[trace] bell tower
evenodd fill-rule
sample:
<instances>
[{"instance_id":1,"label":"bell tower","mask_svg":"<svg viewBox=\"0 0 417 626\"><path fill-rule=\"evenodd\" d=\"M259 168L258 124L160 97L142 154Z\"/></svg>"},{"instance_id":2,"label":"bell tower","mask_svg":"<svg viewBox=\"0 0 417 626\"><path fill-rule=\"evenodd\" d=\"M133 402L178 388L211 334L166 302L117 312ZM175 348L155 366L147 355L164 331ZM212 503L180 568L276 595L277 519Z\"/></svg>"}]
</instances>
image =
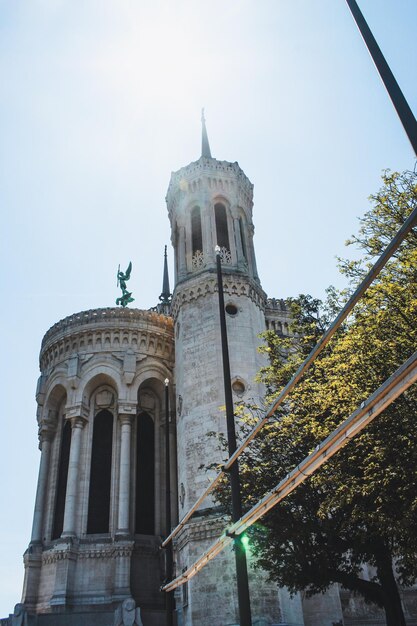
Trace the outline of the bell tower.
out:
<instances>
[{"instance_id":1,"label":"bell tower","mask_svg":"<svg viewBox=\"0 0 417 626\"><path fill-rule=\"evenodd\" d=\"M216 265L215 248L216 244L220 246L223 266L225 272L247 277L257 287L262 299L266 297L260 288L253 245L254 229L252 219L253 195L253 186L237 163L230 163L212 158L206 128L204 116L202 116L202 155L199 160L172 174L167 196L167 201L172 233L172 241L175 253L176 285L203 273L214 271Z\"/></svg>"},{"instance_id":2,"label":"bell tower","mask_svg":"<svg viewBox=\"0 0 417 626\"><path fill-rule=\"evenodd\" d=\"M258 351L260 340L258 336L265 328L266 295L261 287L257 272L253 240L254 229L252 220L253 186L237 162L220 161L212 157L203 115L202 120L202 152L200 158L172 174L166 199L170 221L175 258L175 286L172 305L175 331L179 520L207 487L211 475L206 466L223 461L216 434L226 433L223 380L215 247L220 246L222 266L231 372L234 401L258 402L263 395L262 385L255 382L255 376L264 362ZM182 615L182 624L238 624L238 613L234 558L230 549L225 551L193 578L177 600L177 609ZM228 522L213 499L207 499L179 535L176 548L177 575L192 563L218 536ZM266 623L272 623L282 616L277 589L266 582L262 574L250 571L249 578L253 619L264 619Z\"/></svg>"}]
</instances>

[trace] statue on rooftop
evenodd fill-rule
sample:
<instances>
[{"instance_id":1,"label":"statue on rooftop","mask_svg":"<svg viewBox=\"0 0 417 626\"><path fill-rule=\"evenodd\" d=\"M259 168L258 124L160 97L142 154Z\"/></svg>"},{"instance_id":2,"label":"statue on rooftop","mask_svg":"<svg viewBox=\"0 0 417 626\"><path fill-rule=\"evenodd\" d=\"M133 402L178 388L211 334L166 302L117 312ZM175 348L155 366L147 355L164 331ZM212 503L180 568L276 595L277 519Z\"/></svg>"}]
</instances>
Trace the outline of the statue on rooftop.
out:
<instances>
[{"instance_id":1,"label":"statue on rooftop","mask_svg":"<svg viewBox=\"0 0 417 626\"><path fill-rule=\"evenodd\" d=\"M124 309L129 303L134 301L134 298L131 297L132 293L127 290L126 282L130 279L130 276L132 268L132 262L130 262L126 271L124 272L120 271L120 264L117 273L117 286L121 288L122 292L122 296L116 299L116 305L121 305Z\"/></svg>"}]
</instances>

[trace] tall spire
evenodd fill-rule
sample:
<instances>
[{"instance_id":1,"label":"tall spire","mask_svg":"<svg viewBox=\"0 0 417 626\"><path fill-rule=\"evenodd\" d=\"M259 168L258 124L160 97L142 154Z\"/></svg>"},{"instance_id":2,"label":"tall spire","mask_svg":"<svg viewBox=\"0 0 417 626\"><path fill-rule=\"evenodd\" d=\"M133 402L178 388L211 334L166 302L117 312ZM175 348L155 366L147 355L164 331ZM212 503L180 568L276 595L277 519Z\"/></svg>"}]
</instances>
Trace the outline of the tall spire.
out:
<instances>
[{"instance_id":1,"label":"tall spire","mask_svg":"<svg viewBox=\"0 0 417 626\"><path fill-rule=\"evenodd\" d=\"M169 279L167 259L167 247L165 244L164 259L164 264L163 281L162 292L159 299L162 305L169 305L171 301L171 296L169 283Z\"/></svg>"},{"instance_id":2,"label":"tall spire","mask_svg":"<svg viewBox=\"0 0 417 626\"><path fill-rule=\"evenodd\" d=\"M212 158L207 132L205 121L204 112L204 108L202 108L202 114L201 118L202 126L202 152L201 156L204 157L208 158Z\"/></svg>"}]
</instances>

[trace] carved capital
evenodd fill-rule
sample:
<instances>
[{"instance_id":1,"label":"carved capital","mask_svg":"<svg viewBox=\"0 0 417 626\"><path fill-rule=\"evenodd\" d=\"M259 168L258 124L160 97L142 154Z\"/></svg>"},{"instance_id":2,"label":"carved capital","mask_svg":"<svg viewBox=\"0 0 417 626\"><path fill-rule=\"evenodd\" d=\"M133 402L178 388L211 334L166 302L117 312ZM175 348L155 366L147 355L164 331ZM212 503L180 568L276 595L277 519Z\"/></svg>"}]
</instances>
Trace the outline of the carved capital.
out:
<instances>
[{"instance_id":1,"label":"carved capital","mask_svg":"<svg viewBox=\"0 0 417 626\"><path fill-rule=\"evenodd\" d=\"M43 443L46 441L51 441L55 435L56 429L56 424L46 420L45 420L40 423L38 431L39 447L41 448Z\"/></svg>"},{"instance_id":2,"label":"carved capital","mask_svg":"<svg viewBox=\"0 0 417 626\"><path fill-rule=\"evenodd\" d=\"M129 402L119 401L118 406L118 415L120 420L121 418L125 416L131 418L135 416L136 414L137 405L136 402Z\"/></svg>"},{"instance_id":3,"label":"carved capital","mask_svg":"<svg viewBox=\"0 0 417 626\"><path fill-rule=\"evenodd\" d=\"M68 407L66 407L65 411L65 415L66 419L72 420L72 418L78 417L86 421L88 420L89 412L89 407L83 403L79 403L79 404Z\"/></svg>"},{"instance_id":4,"label":"carved capital","mask_svg":"<svg viewBox=\"0 0 417 626\"><path fill-rule=\"evenodd\" d=\"M81 416L74 416L70 418L67 417L66 419L69 419L71 426L72 429L77 429L75 428L83 429L88 420L85 418Z\"/></svg>"},{"instance_id":5,"label":"carved capital","mask_svg":"<svg viewBox=\"0 0 417 626\"><path fill-rule=\"evenodd\" d=\"M135 414L118 413L120 414L118 416L121 426L128 425L130 426L132 423L133 419L135 416Z\"/></svg>"}]
</instances>

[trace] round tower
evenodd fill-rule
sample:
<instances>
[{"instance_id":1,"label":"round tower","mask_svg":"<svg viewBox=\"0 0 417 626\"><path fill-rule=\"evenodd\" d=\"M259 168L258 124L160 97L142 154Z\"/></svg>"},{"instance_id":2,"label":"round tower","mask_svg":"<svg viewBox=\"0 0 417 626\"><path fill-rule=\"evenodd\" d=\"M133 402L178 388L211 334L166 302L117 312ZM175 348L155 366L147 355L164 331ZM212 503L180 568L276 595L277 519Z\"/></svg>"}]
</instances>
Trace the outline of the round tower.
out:
<instances>
[{"instance_id":1,"label":"round tower","mask_svg":"<svg viewBox=\"0 0 417 626\"><path fill-rule=\"evenodd\" d=\"M73 626L98 623L109 626L115 623L115 612L123 601L134 600L141 610L144 623L154 625L165 622L164 598L159 589L165 576L159 537L167 532L165 521L165 432L164 379L173 379L174 357L173 319L157 312L134 309L109 308L85 311L63 319L52 327L43 338L40 356L41 375L37 392L39 432L41 459L31 542L25 554L25 579L22 602L29 615L36 615L37 623ZM175 471L175 434L173 430L170 437L173 475Z\"/></svg>"},{"instance_id":2,"label":"round tower","mask_svg":"<svg viewBox=\"0 0 417 626\"><path fill-rule=\"evenodd\" d=\"M198 160L172 174L167 196L167 201L175 258L175 286L172 305L172 313L175 323L175 351L179 455L180 514L188 509L207 484L207 474L204 468L198 469L206 460L208 464L219 458L216 441L206 437L207 431L225 432L225 416L221 408L224 402L216 268L216 245L220 245L221 253L232 382L235 400L259 399L262 395L262 387L253 380L264 362L258 351L260 343L259 334L265 330L264 312L266 296L261 287L257 274L253 242L252 204L253 186L237 163L219 161L209 156L203 156Z\"/></svg>"},{"instance_id":3,"label":"round tower","mask_svg":"<svg viewBox=\"0 0 417 626\"><path fill-rule=\"evenodd\" d=\"M207 486L210 475L206 466L224 461L217 437L212 435L226 432L225 404L224 394L215 247L220 246L221 255L232 385L234 400L259 403L263 394L262 386L255 382L255 376L265 361L258 351L260 343L259 334L265 330L265 310L266 296L261 287L257 272L253 240L254 229L252 220L253 186L238 164L212 158L203 118L202 155L200 159L172 174L167 195L167 201L175 258L175 285L172 306L175 328L175 357L176 367L179 518L183 516ZM208 624L215 626L238 623L238 615L234 559L229 549L220 555L189 582L189 586L177 599L177 609L181 612L183 625ZM227 523L210 497L180 533L177 543L177 573L190 565L216 538ZM252 615L272 623L280 616L277 591L262 585L266 580L250 572Z\"/></svg>"}]
</instances>

